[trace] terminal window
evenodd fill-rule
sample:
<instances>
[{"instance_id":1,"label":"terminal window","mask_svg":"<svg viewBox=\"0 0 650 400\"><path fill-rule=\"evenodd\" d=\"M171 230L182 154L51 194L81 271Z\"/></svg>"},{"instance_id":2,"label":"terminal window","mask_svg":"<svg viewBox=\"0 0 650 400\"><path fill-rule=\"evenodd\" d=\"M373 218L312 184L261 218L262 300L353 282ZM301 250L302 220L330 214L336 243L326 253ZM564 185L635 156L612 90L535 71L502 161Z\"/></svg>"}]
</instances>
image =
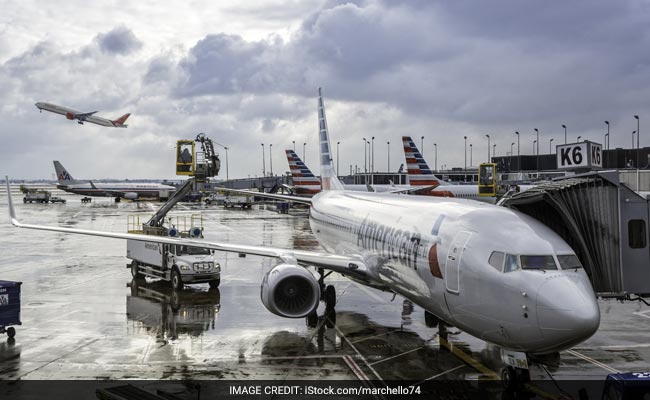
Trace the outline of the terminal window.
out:
<instances>
[{"instance_id":1,"label":"terminal window","mask_svg":"<svg viewBox=\"0 0 650 400\"><path fill-rule=\"evenodd\" d=\"M628 222L628 232L629 244L630 248L646 248L646 228L644 220L635 219Z\"/></svg>"}]
</instances>

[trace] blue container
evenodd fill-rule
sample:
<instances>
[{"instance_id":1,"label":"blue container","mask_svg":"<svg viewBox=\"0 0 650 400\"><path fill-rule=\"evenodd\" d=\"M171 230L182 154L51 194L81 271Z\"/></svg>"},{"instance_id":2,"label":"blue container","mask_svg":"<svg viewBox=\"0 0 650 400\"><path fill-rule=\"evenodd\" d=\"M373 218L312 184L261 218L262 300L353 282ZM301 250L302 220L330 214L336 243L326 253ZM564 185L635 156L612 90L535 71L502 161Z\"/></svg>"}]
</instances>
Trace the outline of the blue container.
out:
<instances>
[{"instance_id":1,"label":"blue container","mask_svg":"<svg viewBox=\"0 0 650 400\"><path fill-rule=\"evenodd\" d=\"M6 333L12 338L15 334L15 329L11 328L7 329L7 327L14 325L21 325L20 316L20 288L23 282L4 281L0 280L0 333Z\"/></svg>"}]
</instances>

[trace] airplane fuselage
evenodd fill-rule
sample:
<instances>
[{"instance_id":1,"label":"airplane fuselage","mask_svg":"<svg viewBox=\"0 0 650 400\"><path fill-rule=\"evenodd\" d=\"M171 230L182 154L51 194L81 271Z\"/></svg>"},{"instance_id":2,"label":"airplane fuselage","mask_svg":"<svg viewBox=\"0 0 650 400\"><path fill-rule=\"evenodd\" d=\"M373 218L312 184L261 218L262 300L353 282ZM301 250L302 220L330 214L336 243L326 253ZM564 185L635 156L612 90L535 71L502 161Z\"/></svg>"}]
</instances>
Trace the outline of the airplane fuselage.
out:
<instances>
[{"instance_id":1,"label":"airplane fuselage","mask_svg":"<svg viewBox=\"0 0 650 400\"><path fill-rule=\"evenodd\" d=\"M59 184L56 188L72 193L85 196L108 197L116 197L115 193L132 193L136 194L138 198L145 197L159 197L161 191L166 192L176 191L176 188L172 186L153 183L94 183L94 189L90 183L77 183L79 184L65 185Z\"/></svg>"},{"instance_id":2,"label":"airplane fuselage","mask_svg":"<svg viewBox=\"0 0 650 400\"><path fill-rule=\"evenodd\" d=\"M558 256L575 254L565 241L543 224L521 213L504 208L468 200L340 191L327 191L314 196L310 213L311 230L326 250L332 253L346 255L361 254L370 271L373 286L383 286L405 297L442 319L477 337L509 349L534 353L549 353L568 348L592 335L599 326L600 315L595 295L584 269L529 270L520 268L509 272L498 270L488 262L494 251L518 256L550 256L558 264ZM493 226L494 221L500 221L500 226Z\"/></svg>"}]
</instances>

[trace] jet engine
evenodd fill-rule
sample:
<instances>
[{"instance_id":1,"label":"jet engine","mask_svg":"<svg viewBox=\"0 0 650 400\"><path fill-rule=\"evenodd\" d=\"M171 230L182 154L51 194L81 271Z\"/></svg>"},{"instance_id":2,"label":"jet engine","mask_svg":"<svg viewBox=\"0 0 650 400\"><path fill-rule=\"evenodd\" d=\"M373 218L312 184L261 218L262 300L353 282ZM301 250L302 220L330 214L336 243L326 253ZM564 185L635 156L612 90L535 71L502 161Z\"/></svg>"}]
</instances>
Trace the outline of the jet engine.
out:
<instances>
[{"instance_id":1,"label":"jet engine","mask_svg":"<svg viewBox=\"0 0 650 400\"><path fill-rule=\"evenodd\" d=\"M134 192L126 192L128 193L124 193L123 197L128 200L134 200L138 198L138 194Z\"/></svg>"},{"instance_id":2,"label":"jet engine","mask_svg":"<svg viewBox=\"0 0 650 400\"><path fill-rule=\"evenodd\" d=\"M279 264L272 269L265 275L261 285L261 300L265 307L271 312L282 317L293 318L302 318L312 313L318 306L320 298L320 288L317 280L309 271L302 267L296 265L286 264Z\"/></svg>"}]
</instances>

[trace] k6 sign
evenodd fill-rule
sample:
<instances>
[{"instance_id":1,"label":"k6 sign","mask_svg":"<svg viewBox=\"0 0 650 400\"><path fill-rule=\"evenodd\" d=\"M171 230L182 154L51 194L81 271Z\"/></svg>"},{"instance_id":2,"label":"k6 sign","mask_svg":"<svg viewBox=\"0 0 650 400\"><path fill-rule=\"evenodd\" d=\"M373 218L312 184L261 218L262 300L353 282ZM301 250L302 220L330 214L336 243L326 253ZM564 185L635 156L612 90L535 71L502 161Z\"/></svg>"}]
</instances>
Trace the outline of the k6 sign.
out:
<instances>
[{"instance_id":1,"label":"k6 sign","mask_svg":"<svg viewBox=\"0 0 650 400\"><path fill-rule=\"evenodd\" d=\"M557 156L557 165L558 169L571 169L594 168L601 168L603 155L602 152L602 145L600 144L587 141L583 142L556 146Z\"/></svg>"}]
</instances>

